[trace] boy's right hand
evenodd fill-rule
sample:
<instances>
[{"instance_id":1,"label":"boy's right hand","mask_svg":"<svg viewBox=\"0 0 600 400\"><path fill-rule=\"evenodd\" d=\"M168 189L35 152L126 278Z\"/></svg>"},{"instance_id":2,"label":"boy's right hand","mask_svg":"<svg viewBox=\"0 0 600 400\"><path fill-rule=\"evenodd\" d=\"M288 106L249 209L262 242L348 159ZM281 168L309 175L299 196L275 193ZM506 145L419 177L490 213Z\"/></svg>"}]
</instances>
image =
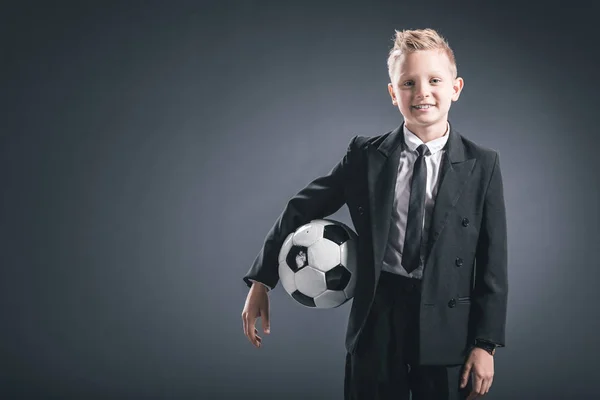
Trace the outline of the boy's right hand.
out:
<instances>
[{"instance_id":1,"label":"boy's right hand","mask_svg":"<svg viewBox=\"0 0 600 400\"><path fill-rule=\"evenodd\" d=\"M269 297L265 286L258 282L254 282L250 288L242 314L244 333L252 344L259 348L261 344L262 338L258 335L258 331L255 326L257 317L261 317L262 326L265 334L270 334L269 309Z\"/></svg>"}]
</instances>

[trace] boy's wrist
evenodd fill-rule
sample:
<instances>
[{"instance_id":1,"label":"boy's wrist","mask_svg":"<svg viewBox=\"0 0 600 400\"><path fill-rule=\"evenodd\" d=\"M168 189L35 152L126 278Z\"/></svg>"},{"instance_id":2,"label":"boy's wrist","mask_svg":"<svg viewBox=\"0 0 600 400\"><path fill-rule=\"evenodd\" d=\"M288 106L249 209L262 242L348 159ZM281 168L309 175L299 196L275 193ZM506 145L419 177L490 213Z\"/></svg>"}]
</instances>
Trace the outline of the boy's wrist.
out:
<instances>
[{"instance_id":1,"label":"boy's wrist","mask_svg":"<svg viewBox=\"0 0 600 400\"><path fill-rule=\"evenodd\" d=\"M495 343L488 341L480 339L476 339L473 347L481 348L493 356L495 352L497 346Z\"/></svg>"},{"instance_id":2,"label":"boy's wrist","mask_svg":"<svg viewBox=\"0 0 600 400\"><path fill-rule=\"evenodd\" d=\"M253 282L252 287L253 288L258 288L259 290L263 290L266 292L270 291L270 288L265 284L261 282L253 280L250 280Z\"/></svg>"}]
</instances>

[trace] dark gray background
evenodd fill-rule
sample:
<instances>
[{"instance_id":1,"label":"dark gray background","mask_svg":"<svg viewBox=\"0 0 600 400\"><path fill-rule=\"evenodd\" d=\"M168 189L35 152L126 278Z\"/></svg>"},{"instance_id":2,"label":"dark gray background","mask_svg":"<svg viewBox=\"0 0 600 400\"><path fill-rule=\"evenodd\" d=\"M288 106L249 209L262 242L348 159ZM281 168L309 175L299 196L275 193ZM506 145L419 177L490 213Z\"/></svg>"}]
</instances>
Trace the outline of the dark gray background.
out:
<instances>
[{"instance_id":1,"label":"dark gray background","mask_svg":"<svg viewBox=\"0 0 600 400\"><path fill-rule=\"evenodd\" d=\"M315 177L325 174L341 158L352 135L379 135L399 126L402 117L389 101L385 63L395 29L433 27L450 40L465 84L461 98L451 109L450 120L466 137L500 152L508 217L510 293L506 348L497 352L495 381L488 399L534 399L597 398L600 317L597 306L599 219L597 112L599 79L596 60L599 36L593 2L546 2L539 8L519 2L395 2L180 2L24 3L2 8L2 125L0 136L1 213L0 218L0 398L294 399L342 399L344 352L343 341L350 304L331 310L309 310L295 303L279 285L271 294L272 332L257 351L242 333L241 311L248 291L242 280L268 231L289 198ZM330 217L351 224L346 207Z\"/></svg>"}]
</instances>

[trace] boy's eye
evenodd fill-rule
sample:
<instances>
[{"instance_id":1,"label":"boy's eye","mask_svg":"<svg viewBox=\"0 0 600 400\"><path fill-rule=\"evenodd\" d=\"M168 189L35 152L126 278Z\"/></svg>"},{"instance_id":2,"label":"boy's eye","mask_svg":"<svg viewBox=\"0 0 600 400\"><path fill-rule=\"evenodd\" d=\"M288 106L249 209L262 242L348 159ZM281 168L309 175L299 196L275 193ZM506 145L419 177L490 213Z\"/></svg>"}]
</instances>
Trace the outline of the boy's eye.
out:
<instances>
[{"instance_id":1,"label":"boy's eye","mask_svg":"<svg viewBox=\"0 0 600 400\"><path fill-rule=\"evenodd\" d=\"M413 84L413 82L412 81L408 81L403 83L403 86L412 86ZM441 81L441 79L437 78L433 78L432 81L434 83L440 83Z\"/></svg>"}]
</instances>

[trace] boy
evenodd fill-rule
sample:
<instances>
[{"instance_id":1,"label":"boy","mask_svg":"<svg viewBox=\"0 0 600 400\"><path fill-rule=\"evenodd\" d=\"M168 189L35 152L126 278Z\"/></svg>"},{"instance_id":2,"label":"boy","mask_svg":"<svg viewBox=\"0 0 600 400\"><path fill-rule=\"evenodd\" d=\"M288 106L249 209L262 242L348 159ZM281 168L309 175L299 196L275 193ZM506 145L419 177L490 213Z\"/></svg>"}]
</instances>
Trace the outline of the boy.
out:
<instances>
[{"instance_id":1,"label":"boy","mask_svg":"<svg viewBox=\"0 0 600 400\"><path fill-rule=\"evenodd\" d=\"M457 101L465 82L459 77L453 53L445 39L432 29L396 31L395 44L389 55L388 67L391 83L387 84L393 105L397 106L405 122L389 133L369 138L357 136L352 139L342 160L326 175L315 180L291 199L269 232L261 251L244 279L250 289L242 314L245 334L254 345L260 348L261 339L255 326L256 317L262 317L264 333L270 333L268 290L277 284L277 255L286 236L304 223L333 214L345 203L349 209L353 224L359 237L357 283L350 313L346 338L345 399L408 399L411 392L413 400L434 399L474 399L487 393L492 383L495 347L505 346L505 326L508 287L506 221L502 179L497 152L477 145L462 136L448 123L448 114L452 101Z\"/></svg>"}]
</instances>

